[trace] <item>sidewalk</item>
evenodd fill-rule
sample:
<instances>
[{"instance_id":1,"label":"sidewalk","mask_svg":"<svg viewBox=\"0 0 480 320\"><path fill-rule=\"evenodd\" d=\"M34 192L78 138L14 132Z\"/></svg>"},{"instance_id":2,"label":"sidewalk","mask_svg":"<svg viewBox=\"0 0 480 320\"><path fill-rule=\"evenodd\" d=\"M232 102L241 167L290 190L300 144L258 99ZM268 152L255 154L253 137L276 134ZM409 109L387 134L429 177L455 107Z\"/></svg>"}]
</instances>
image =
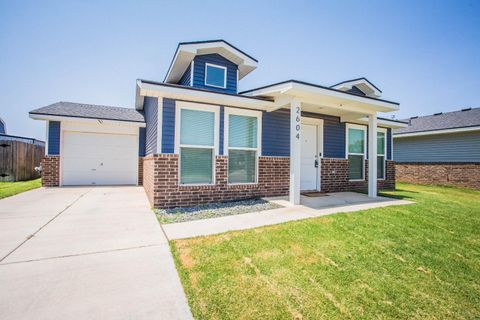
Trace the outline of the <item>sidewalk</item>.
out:
<instances>
[{"instance_id":1,"label":"sidewalk","mask_svg":"<svg viewBox=\"0 0 480 320\"><path fill-rule=\"evenodd\" d=\"M161 225L168 239L172 240L203 236L221 233L229 231L242 230L265 226L278 224L290 221L300 220L338 213L345 212L349 212L391 206L411 204L414 202L381 197L372 199L360 194L340 193L323 198L306 198L302 197L302 202L306 205L291 206L288 201L282 199L270 201L286 206L282 208L265 211L248 213L223 217Z\"/></svg>"}]
</instances>

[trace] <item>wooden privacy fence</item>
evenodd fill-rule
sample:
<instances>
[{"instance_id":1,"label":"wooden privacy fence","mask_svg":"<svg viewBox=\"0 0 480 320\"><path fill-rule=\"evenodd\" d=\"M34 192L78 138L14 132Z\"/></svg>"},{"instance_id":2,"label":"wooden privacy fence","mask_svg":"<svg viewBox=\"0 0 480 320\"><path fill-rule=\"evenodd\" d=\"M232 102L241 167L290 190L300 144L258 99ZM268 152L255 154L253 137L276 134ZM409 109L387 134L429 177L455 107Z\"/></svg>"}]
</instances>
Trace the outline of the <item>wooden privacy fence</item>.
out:
<instances>
[{"instance_id":1,"label":"wooden privacy fence","mask_svg":"<svg viewBox=\"0 0 480 320\"><path fill-rule=\"evenodd\" d=\"M0 135L0 181L5 182L9 182L29 180L40 177L40 173L35 171L35 167L38 167L45 153L45 142L28 138L4 135Z\"/></svg>"}]
</instances>

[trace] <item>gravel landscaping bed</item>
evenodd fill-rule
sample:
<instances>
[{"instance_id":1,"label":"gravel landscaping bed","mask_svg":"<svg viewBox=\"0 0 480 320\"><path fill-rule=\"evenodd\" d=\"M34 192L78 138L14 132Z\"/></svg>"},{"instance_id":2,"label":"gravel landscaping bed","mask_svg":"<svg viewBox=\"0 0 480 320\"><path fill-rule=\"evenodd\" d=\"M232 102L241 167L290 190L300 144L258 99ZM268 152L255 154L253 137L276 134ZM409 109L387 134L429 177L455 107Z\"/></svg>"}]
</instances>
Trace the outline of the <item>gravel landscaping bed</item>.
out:
<instances>
[{"instance_id":1,"label":"gravel landscaping bed","mask_svg":"<svg viewBox=\"0 0 480 320\"><path fill-rule=\"evenodd\" d=\"M261 199L249 199L251 200L246 200L214 203L201 205L185 208L163 209L155 209L155 212L159 221L163 224L188 221L218 217L241 214L245 213L269 210L279 208L283 206Z\"/></svg>"}]
</instances>

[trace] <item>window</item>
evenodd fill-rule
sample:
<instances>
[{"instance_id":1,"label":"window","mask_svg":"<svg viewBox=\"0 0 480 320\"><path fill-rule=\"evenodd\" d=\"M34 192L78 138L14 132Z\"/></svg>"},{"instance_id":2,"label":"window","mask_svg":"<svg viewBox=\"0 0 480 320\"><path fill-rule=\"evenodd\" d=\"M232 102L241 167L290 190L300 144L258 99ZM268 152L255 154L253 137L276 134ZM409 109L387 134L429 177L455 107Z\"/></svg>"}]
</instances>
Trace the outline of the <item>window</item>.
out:
<instances>
[{"instance_id":1,"label":"window","mask_svg":"<svg viewBox=\"0 0 480 320\"><path fill-rule=\"evenodd\" d=\"M377 133L377 178L380 179L385 179L385 169L386 147L386 130L384 129L380 129Z\"/></svg>"},{"instance_id":2,"label":"window","mask_svg":"<svg viewBox=\"0 0 480 320\"><path fill-rule=\"evenodd\" d=\"M365 126L353 125L348 124L347 127L347 155L349 162L349 180L364 180L364 165L366 149L366 130Z\"/></svg>"},{"instance_id":3,"label":"window","mask_svg":"<svg viewBox=\"0 0 480 320\"><path fill-rule=\"evenodd\" d=\"M214 184L214 169L215 157L217 150L218 138L217 140L218 107L214 106L208 106L184 103L184 105L179 105L176 112L177 122L176 141L177 151L180 155L180 184Z\"/></svg>"},{"instance_id":4,"label":"window","mask_svg":"<svg viewBox=\"0 0 480 320\"><path fill-rule=\"evenodd\" d=\"M221 66L215 65L207 63L205 65L205 85L222 88L226 88L226 76L227 68L223 66Z\"/></svg>"},{"instance_id":5,"label":"window","mask_svg":"<svg viewBox=\"0 0 480 320\"><path fill-rule=\"evenodd\" d=\"M261 119L261 112L248 110L236 109L227 108L225 114L225 139L226 149L229 157L228 162L228 182L232 184L253 183L257 183L257 165L260 147Z\"/></svg>"}]
</instances>

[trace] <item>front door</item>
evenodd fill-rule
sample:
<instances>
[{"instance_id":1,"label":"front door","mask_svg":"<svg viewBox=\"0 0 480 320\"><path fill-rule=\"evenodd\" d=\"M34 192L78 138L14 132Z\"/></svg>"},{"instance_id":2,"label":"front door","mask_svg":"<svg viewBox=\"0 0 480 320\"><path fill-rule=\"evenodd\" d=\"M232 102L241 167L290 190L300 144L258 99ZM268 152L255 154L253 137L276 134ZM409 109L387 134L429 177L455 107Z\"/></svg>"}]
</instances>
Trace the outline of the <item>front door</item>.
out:
<instances>
[{"instance_id":1,"label":"front door","mask_svg":"<svg viewBox=\"0 0 480 320\"><path fill-rule=\"evenodd\" d=\"M317 156L318 154L318 126L310 124L302 124L301 135L301 190L318 190L318 162L319 160Z\"/></svg>"}]
</instances>

